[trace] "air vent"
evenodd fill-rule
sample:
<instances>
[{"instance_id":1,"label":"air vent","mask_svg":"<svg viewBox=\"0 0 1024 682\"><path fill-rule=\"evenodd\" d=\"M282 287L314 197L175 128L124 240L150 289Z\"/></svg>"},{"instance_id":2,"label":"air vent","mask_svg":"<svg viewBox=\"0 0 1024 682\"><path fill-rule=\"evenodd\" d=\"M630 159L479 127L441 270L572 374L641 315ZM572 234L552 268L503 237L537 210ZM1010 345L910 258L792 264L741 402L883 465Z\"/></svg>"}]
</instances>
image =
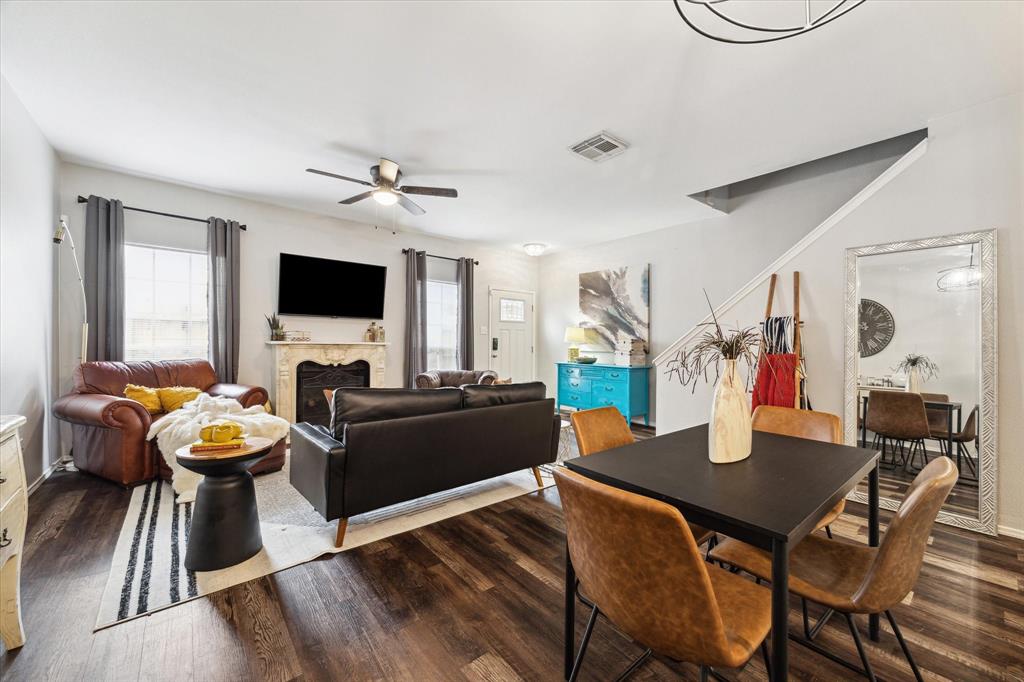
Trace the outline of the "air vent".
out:
<instances>
[{"instance_id":1,"label":"air vent","mask_svg":"<svg viewBox=\"0 0 1024 682\"><path fill-rule=\"evenodd\" d=\"M601 162L620 154L629 147L626 143L603 131L598 134L570 147L570 151L584 158L594 162Z\"/></svg>"}]
</instances>

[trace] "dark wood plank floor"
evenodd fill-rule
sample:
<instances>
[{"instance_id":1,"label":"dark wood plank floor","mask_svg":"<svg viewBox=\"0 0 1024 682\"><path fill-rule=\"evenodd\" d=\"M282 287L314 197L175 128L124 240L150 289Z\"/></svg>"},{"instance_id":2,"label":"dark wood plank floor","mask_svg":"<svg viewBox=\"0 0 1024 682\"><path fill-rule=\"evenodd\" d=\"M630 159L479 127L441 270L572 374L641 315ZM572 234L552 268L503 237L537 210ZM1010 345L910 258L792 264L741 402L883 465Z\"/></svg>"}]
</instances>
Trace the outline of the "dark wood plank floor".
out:
<instances>
[{"instance_id":1,"label":"dark wood plank floor","mask_svg":"<svg viewBox=\"0 0 1024 682\"><path fill-rule=\"evenodd\" d=\"M557 490L545 490L291 569L96 633L92 631L116 536L131 494L84 474L56 474L32 496L23 585L27 645L0 655L3 680L242 680L561 680L563 529ZM927 678L958 680L1024 680L1024 542L996 539L936 527L916 591L895 612ZM581 680L611 679L641 650L602 621L597 627ZM868 644L879 675L888 680L912 679L885 621L880 644ZM791 657L793 679L845 680L847 671L794 645ZM697 679L694 666L654 660L634 677L638 680ZM822 633L821 642L855 661L853 645L837 618ZM867 533L861 511L854 507L833 528L842 535L863 539ZM756 658L742 671L724 671L734 680L765 680L764 666ZM790 627L798 627L798 610L792 611Z\"/></svg>"}]
</instances>

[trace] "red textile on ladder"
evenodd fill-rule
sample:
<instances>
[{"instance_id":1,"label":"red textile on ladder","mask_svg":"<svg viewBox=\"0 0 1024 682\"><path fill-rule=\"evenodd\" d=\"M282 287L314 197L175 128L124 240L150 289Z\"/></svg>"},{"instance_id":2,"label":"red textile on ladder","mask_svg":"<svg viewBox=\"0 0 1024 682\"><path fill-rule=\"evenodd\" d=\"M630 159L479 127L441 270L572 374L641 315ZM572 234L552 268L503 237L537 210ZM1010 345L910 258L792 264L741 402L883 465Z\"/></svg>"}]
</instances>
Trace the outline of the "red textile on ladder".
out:
<instances>
[{"instance_id":1,"label":"red textile on ladder","mask_svg":"<svg viewBox=\"0 0 1024 682\"><path fill-rule=\"evenodd\" d=\"M758 370L752 394L752 411L760 405L780 406L793 408L795 402L796 390L796 355L792 353L763 355L758 365Z\"/></svg>"}]
</instances>

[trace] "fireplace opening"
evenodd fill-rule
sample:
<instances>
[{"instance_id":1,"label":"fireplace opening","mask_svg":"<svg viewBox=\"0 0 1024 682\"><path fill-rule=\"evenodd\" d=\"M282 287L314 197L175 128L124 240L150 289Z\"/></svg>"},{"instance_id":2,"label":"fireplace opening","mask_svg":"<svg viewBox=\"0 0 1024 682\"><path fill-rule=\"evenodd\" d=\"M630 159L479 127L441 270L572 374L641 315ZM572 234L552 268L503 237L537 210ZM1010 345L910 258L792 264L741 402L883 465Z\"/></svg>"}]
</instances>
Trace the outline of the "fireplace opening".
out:
<instances>
[{"instance_id":1,"label":"fireplace opening","mask_svg":"<svg viewBox=\"0 0 1024 682\"><path fill-rule=\"evenodd\" d=\"M324 389L335 389L345 387L370 387L370 366L368 362L360 360L346 365L324 365L311 361L304 361L298 365L296 373L296 422L301 422L329 426L330 422L330 407L324 394Z\"/></svg>"}]
</instances>

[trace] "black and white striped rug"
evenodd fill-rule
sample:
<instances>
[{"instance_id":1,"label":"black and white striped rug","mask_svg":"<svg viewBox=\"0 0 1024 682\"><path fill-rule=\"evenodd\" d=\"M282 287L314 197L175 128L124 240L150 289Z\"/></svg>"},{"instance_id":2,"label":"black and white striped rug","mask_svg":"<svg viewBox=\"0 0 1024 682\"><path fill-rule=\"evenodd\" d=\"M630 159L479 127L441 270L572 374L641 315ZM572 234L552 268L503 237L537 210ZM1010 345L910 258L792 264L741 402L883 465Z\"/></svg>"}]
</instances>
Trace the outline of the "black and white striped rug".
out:
<instances>
[{"instance_id":1,"label":"black and white striped rug","mask_svg":"<svg viewBox=\"0 0 1024 682\"><path fill-rule=\"evenodd\" d=\"M169 483L157 481L135 488L119 536L96 622L96 630L294 566L338 550L334 547L335 522L325 522L289 483L287 469L255 478L264 547L256 556L238 565L217 571L193 572L185 569L184 560L192 518L192 503L175 504L173 491ZM537 490L532 471L517 472L383 509L350 519L343 550L349 549ZM554 485L550 475L545 473L545 485Z\"/></svg>"}]
</instances>

